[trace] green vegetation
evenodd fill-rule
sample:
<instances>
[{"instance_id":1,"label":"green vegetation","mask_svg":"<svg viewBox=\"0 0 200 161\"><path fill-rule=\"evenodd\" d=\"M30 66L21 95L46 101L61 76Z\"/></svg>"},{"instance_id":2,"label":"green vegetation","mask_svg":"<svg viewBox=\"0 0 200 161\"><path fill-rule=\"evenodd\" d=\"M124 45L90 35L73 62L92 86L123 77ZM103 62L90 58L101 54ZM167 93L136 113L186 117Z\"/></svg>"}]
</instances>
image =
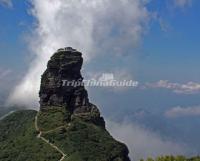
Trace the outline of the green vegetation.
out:
<instances>
[{"instance_id":1,"label":"green vegetation","mask_svg":"<svg viewBox=\"0 0 200 161\"><path fill-rule=\"evenodd\" d=\"M93 124L87 123L79 119L75 119L77 120L72 121L70 126L62 129L59 129L47 134L44 134L43 136L59 147L64 152L70 156L67 160L68 161L122 161L118 159L123 156L125 150L126 151L127 150L124 145L124 144L118 142L114 140L106 130Z\"/></svg>"},{"instance_id":2,"label":"green vegetation","mask_svg":"<svg viewBox=\"0 0 200 161\"><path fill-rule=\"evenodd\" d=\"M198 156L199 157L187 158L183 156L162 156L160 157L155 158L157 159L149 158L145 161L200 161L200 157ZM142 158L141 161L144 161Z\"/></svg>"},{"instance_id":3,"label":"green vegetation","mask_svg":"<svg viewBox=\"0 0 200 161\"><path fill-rule=\"evenodd\" d=\"M126 146L124 144L120 143L113 139L107 131L103 128L92 123L86 122L79 118L75 118L68 124L69 113L67 113L65 109L52 107L48 112L48 113L44 111L39 114L38 122L40 122L41 128L45 130L42 136L58 147L60 149L67 155L64 161L125 161L119 158L124 158L123 154L126 154L127 150ZM57 161L63 156L48 144L43 141L37 137L38 133L35 129L34 123L37 112L32 110L28 110L22 111L15 112L0 121L0 161ZM149 158L145 161L200 161L200 157L187 158L183 156L162 156L155 159Z\"/></svg>"},{"instance_id":4,"label":"green vegetation","mask_svg":"<svg viewBox=\"0 0 200 161\"><path fill-rule=\"evenodd\" d=\"M39 113L38 122L41 129L44 130L42 136L46 139L55 145L64 152L67 156L64 161L123 161L118 158L123 158L123 155L127 153L127 149L125 145L114 140L106 130L100 126L96 126L95 124L86 122L80 119L75 118L69 124L68 120L70 115L64 109L51 107L48 111L43 111ZM48 144L43 141L37 137L38 133L35 129L34 123L37 112L30 110L25 111L21 111L15 112L7 117L0 121L0 161L57 161L63 156Z\"/></svg>"},{"instance_id":5,"label":"green vegetation","mask_svg":"<svg viewBox=\"0 0 200 161\"><path fill-rule=\"evenodd\" d=\"M0 161L56 161L60 159L62 157L61 154L39 139L37 137L37 133L35 129L34 123L34 119L36 114L36 111L26 110L28 111L19 111L12 114L0 121Z\"/></svg>"},{"instance_id":6,"label":"green vegetation","mask_svg":"<svg viewBox=\"0 0 200 161\"><path fill-rule=\"evenodd\" d=\"M38 123L39 127L43 133L42 136L58 147L67 155L66 160L69 161L122 161L118 158L124 158L123 155L127 154L127 149L125 145L116 141L102 126L98 126L92 123L93 122L83 121L85 120L78 117L74 117L70 122L70 113L63 108L59 107L48 107L46 111L40 111L38 118Z\"/></svg>"},{"instance_id":7,"label":"green vegetation","mask_svg":"<svg viewBox=\"0 0 200 161\"><path fill-rule=\"evenodd\" d=\"M39 112L38 121L38 127L39 127L41 131L47 131L58 128L58 127L63 126L70 120L70 113L62 107L48 107L48 110L44 110L41 112Z\"/></svg>"}]
</instances>

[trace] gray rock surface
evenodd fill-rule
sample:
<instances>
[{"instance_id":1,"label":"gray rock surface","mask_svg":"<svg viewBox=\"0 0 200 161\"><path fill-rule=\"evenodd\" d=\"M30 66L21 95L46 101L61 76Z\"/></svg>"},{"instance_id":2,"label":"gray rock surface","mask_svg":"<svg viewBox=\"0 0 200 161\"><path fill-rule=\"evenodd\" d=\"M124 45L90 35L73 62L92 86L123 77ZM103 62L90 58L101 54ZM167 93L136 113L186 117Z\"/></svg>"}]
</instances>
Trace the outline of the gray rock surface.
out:
<instances>
[{"instance_id":1,"label":"gray rock surface","mask_svg":"<svg viewBox=\"0 0 200 161\"><path fill-rule=\"evenodd\" d=\"M82 53L81 53L70 47L68 47L63 49L59 49L51 58L48 63L46 70L42 76L41 81L41 85L39 94L40 98L40 109L45 110L52 106L63 107L70 111L72 120L75 117L79 117L87 121L91 121L96 124L105 127L104 119L100 115L100 113L97 107L89 102L88 94L83 84L83 78L80 72L82 67L83 62ZM75 86L71 83L76 82L82 85L80 86Z\"/></svg>"}]
</instances>

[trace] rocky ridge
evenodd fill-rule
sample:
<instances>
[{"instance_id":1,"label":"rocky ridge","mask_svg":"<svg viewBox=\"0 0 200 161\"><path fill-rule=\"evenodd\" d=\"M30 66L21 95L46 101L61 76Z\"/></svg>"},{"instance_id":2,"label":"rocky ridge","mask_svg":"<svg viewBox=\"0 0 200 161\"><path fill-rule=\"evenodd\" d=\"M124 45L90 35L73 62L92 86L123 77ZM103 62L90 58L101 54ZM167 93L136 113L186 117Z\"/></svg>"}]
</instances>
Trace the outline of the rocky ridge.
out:
<instances>
[{"instance_id":1,"label":"rocky ridge","mask_svg":"<svg viewBox=\"0 0 200 161\"><path fill-rule=\"evenodd\" d=\"M48 63L46 70L42 76L41 81L41 85L39 94L40 98L40 107L41 111L48 110L48 107L56 106L57 107L63 107L68 110L70 114L70 118L66 118L69 120L73 119L75 117L79 117L85 120L90 121L98 125L105 127L104 119L100 116L100 112L96 106L89 102L88 95L84 85L74 86L73 81L82 84L83 82L83 78L80 71L83 63L82 53L81 53L70 47L63 49L59 49L51 58ZM68 82L68 86L67 83L65 83Z\"/></svg>"}]
</instances>

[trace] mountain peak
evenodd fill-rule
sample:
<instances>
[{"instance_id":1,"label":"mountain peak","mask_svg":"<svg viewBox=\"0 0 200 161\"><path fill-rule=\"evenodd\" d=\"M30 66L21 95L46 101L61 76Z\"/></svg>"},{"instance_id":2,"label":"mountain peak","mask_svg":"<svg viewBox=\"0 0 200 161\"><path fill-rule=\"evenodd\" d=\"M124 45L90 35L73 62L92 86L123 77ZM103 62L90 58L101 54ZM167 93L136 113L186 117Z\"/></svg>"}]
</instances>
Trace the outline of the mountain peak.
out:
<instances>
[{"instance_id":1,"label":"mountain peak","mask_svg":"<svg viewBox=\"0 0 200 161\"><path fill-rule=\"evenodd\" d=\"M53 106L59 108L64 108L68 110L70 114L68 120L70 120L75 117L79 117L88 121L92 121L94 123L105 127L104 119L100 116L100 112L96 106L89 102L87 90L85 88L83 84L83 78L81 74L81 70L83 62L82 54L76 50L70 47L65 47L67 48L58 49L56 53L52 56L48 63L46 70L42 76L41 81L41 85L39 94L40 98L40 107L41 111L47 110ZM72 84L78 81L81 85L76 87L74 84Z\"/></svg>"},{"instance_id":2,"label":"mountain peak","mask_svg":"<svg viewBox=\"0 0 200 161\"><path fill-rule=\"evenodd\" d=\"M24 160L31 161L33 160L42 161L46 160L51 161L61 160L80 161L130 161L128 155L129 151L125 144L119 142L114 139L105 128L105 121L101 116L98 108L89 101L88 94L83 84L79 86L71 84L66 86L63 82L70 82L79 81L79 83L83 83L83 78L81 74L81 69L83 62L82 54L71 47L67 47L59 50L53 54L47 65L47 68L43 74L41 80L41 85L39 94L40 98L40 111L28 111L28 110L15 112L1 121L0 122L0 140L7 138L2 144L0 152L0 160L15 160L19 161Z\"/></svg>"},{"instance_id":3,"label":"mountain peak","mask_svg":"<svg viewBox=\"0 0 200 161\"><path fill-rule=\"evenodd\" d=\"M63 82L67 81L71 82L72 81L82 81L82 77L80 72L83 62L82 54L74 49L70 47L66 47L68 48L59 49L51 58L48 63L47 68L43 75L42 75L40 91L39 93L40 99L40 105L41 109L46 107L44 106L69 106L74 108L75 106L82 105L88 105L89 103L87 92L84 87L74 87L73 85L69 86L65 86L64 87Z\"/></svg>"}]
</instances>

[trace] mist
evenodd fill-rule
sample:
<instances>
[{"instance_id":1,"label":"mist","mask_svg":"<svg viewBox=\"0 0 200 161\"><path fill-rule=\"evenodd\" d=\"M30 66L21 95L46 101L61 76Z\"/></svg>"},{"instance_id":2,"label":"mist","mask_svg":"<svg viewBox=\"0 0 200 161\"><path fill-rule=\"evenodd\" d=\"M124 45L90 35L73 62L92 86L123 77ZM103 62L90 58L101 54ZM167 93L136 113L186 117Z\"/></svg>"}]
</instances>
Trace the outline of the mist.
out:
<instances>
[{"instance_id":1,"label":"mist","mask_svg":"<svg viewBox=\"0 0 200 161\"><path fill-rule=\"evenodd\" d=\"M168 138L164 138L158 134L138 124L132 122L126 121L126 120L120 123L108 120L107 119L107 123L108 129L115 138L124 143L128 146L130 153L130 157L132 161L137 161L141 159L147 159L148 157L152 157L154 158L158 156L165 155L189 155L190 151L188 147L183 143L177 143L172 140Z\"/></svg>"},{"instance_id":2,"label":"mist","mask_svg":"<svg viewBox=\"0 0 200 161\"><path fill-rule=\"evenodd\" d=\"M32 33L29 33L28 48L31 56L35 58L30 62L29 68L26 74L10 94L7 104L25 106L28 108L33 108L37 109L39 107L38 102L39 101L38 94L41 76L45 69L47 62L53 53L58 49L62 47L70 46L82 52L86 64L95 58L98 54L105 54L105 56L112 56L114 57L121 54L133 54L129 51L137 46L140 41L142 36L146 29L147 23L148 25L149 14L145 6L147 4L143 1L137 0L116 0L114 4L112 0L97 0L93 1L87 0L58 0L54 1L48 0L44 1L36 0L30 0L32 7L29 12L35 18L35 22Z\"/></svg>"}]
</instances>

